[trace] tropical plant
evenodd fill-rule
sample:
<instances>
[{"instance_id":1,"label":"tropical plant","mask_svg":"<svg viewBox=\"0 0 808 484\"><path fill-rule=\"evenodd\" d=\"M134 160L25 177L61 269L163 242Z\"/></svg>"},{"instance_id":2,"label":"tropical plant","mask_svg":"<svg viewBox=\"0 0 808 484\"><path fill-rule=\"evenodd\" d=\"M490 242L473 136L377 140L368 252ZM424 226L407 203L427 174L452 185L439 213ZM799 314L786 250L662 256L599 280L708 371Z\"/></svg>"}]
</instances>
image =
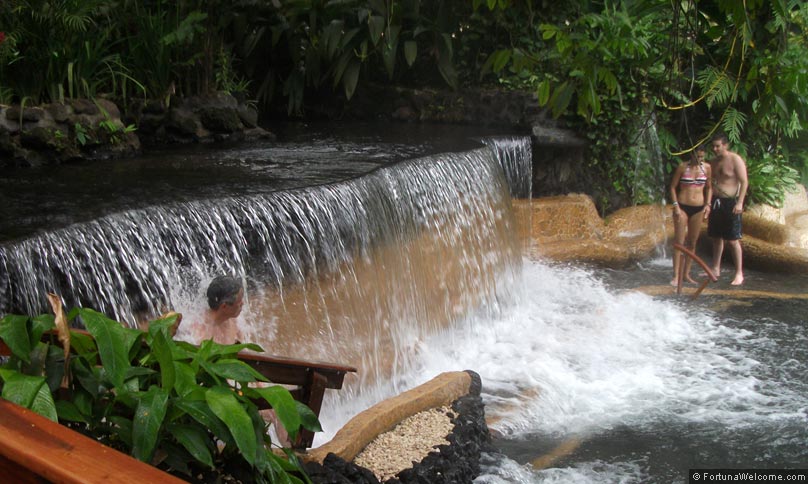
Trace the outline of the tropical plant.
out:
<instances>
[{"instance_id":1,"label":"tropical plant","mask_svg":"<svg viewBox=\"0 0 808 484\"><path fill-rule=\"evenodd\" d=\"M746 156L747 170L749 183L748 196L752 204L757 203L764 203L776 207L782 207L787 194L800 180L800 173L789 165L781 149L777 148L772 152L763 152L756 156Z\"/></svg>"},{"instance_id":2,"label":"tropical plant","mask_svg":"<svg viewBox=\"0 0 808 484\"><path fill-rule=\"evenodd\" d=\"M617 192L638 194L632 179L619 174L632 173L632 157L626 150L644 135L633 131L639 126L650 126L641 119L654 119L664 146L672 156L682 154L720 129L728 134L734 145L748 145L751 152L765 152L799 138L808 114L808 45L806 31L808 9L803 2L791 0L764 0L746 3L729 0L670 2L659 0L606 0L595 2L569 2L540 10L531 0L523 2L474 0L475 18L484 31L500 33L492 39L481 73L495 77L499 84L535 89L539 102L553 114L590 138L589 159L594 168L602 170ZM507 25L507 35L493 27ZM783 149L784 155L797 153L796 149ZM796 166L799 161L786 158L785 163ZM764 156L759 159L767 163L774 159Z\"/></svg>"},{"instance_id":3,"label":"tropical plant","mask_svg":"<svg viewBox=\"0 0 808 484\"><path fill-rule=\"evenodd\" d=\"M170 332L179 317L175 314L151 322L148 331L130 329L91 309L75 309L65 316L57 296L49 295L55 314L38 316L6 315L0 322L0 337L13 354L0 368L0 392L3 397L162 469L189 478L216 468L245 482L309 482L299 462L289 449L283 458L270 450L271 440L255 402L264 401L271 405L281 423L293 439L301 427L314 431L320 430L316 416L306 406L294 401L288 390L279 386L256 386L267 379L236 357L240 350L263 351L253 344L220 345L208 340L197 346L173 340ZM88 333L67 329L73 319L80 319ZM42 337L55 328L53 337Z\"/></svg>"},{"instance_id":4,"label":"tropical plant","mask_svg":"<svg viewBox=\"0 0 808 484\"><path fill-rule=\"evenodd\" d=\"M305 91L326 88L339 89L347 100L352 98L361 78L387 81L398 78L405 70L421 66L430 72L436 67L441 78L451 87L457 87L458 81L453 61L454 46L458 20L453 14L454 2L443 0L424 2L417 0L400 1L390 0L348 0L339 2L320 0L295 0L286 2L264 2L257 5L247 2L249 9L239 13L233 24L251 24L251 29L238 28L234 37L236 53L243 61L247 77L255 81L257 86L256 97L266 106L280 92L287 99L288 113L301 115Z\"/></svg>"},{"instance_id":5,"label":"tropical plant","mask_svg":"<svg viewBox=\"0 0 808 484\"><path fill-rule=\"evenodd\" d=\"M115 42L109 35L108 18L103 14L115 3L109 0L64 0L52 2L41 0L10 0L0 5L0 23L6 31L9 52L0 56L0 72L4 85L11 88L18 99L28 97L36 102L61 101L68 97L94 97L98 92L115 93L127 82L138 85L121 61Z\"/></svg>"}]
</instances>

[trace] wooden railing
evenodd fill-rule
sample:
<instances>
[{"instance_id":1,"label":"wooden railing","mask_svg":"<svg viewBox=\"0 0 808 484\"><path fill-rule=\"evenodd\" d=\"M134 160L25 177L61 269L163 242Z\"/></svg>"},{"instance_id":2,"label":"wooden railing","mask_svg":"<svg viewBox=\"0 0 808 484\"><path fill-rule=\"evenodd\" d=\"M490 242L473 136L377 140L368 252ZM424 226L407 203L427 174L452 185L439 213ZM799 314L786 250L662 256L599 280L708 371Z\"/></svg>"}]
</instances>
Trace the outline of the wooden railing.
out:
<instances>
[{"instance_id":1,"label":"wooden railing","mask_svg":"<svg viewBox=\"0 0 808 484\"><path fill-rule=\"evenodd\" d=\"M11 483L41 483L45 482L71 484L120 483L162 483L169 484L186 482L169 474L100 443L21 406L0 398L0 481Z\"/></svg>"},{"instance_id":2,"label":"wooden railing","mask_svg":"<svg viewBox=\"0 0 808 484\"><path fill-rule=\"evenodd\" d=\"M254 368L272 382L278 384L298 386L291 393L295 399L305 404L319 417L326 389L341 389L345 375L350 372L357 372L356 368L337 364L294 359L270 355L247 353L240 353L238 358ZM301 450L311 447L314 435L311 431L303 429L292 444L293 448ZM257 402L261 407L266 408L266 401Z\"/></svg>"},{"instance_id":3,"label":"wooden railing","mask_svg":"<svg viewBox=\"0 0 808 484\"><path fill-rule=\"evenodd\" d=\"M685 256L693 260L703 269L706 276L707 276L701 283L693 295L691 295L691 299L696 299L710 282L717 282L718 278L707 264L692 251L678 243L673 244L674 249L680 251L683 257L679 264L679 271L677 275L677 294L681 294L686 271L689 265L684 258Z\"/></svg>"},{"instance_id":4,"label":"wooden railing","mask_svg":"<svg viewBox=\"0 0 808 484\"><path fill-rule=\"evenodd\" d=\"M57 483L148 482L165 483L184 482L174 477L22 407L0 398L0 482L31 483L52 482ZM295 399L305 404L319 417L325 389L341 389L346 373L358 371L353 367L330 363L302 360L262 354L240 353L238 357L275 384L296 386L290 391ZM314 433L303 429L291 446L297 450L304 450L312 445ZM0 340L0 356L10 356L10 349ZM266 402L257 402L266 409Z\"/></svg>"}]
</instances>

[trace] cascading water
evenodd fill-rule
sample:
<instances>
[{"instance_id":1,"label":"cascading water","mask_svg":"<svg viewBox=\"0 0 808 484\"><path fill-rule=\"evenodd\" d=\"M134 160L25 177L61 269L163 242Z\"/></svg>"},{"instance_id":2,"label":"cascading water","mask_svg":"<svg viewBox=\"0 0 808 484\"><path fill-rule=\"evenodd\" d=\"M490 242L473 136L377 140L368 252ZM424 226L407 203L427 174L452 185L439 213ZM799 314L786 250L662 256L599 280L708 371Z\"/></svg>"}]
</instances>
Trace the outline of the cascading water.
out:
<instances>
[{"instance_id":1,"label":"cascading water","mask_svg":"<svg viewBox=\"0 0 808 484\"><path fill-rule=\"evenodd\" d=\"M508 160L509 173L519 164L518 154L529 153L529 138L507 138L505 142L490 141L490 147L407 160L343 182L257 195L211 199L125 211L3 246L0 250L3 310L34 314L47 311L46 292L60 293L67 306L91 306L132 325L170 309L182 312L186 320L200 317L206 283L217 274L237 274L247 281L247 301L240 321L247 335L273 353L353 364L361 368L359 387L372 389L371 381L397 373L418 340L456 322L471 310L495 311L510 292L503 288L503 278L512 280L520 268L520 252L514 234L509 192L499 160Z\"/></svg>"},{"instance_id":2,"label":"cascading water","mask_svg":"<svg viewBox=\"0 0 808 484\"><path fill-rule=\"evenodd\" d=\"M339 392L328 393L321 418L325 431L315 443L328 439L352 416L377 401L422 383L443 371L471 369L481 374L489 424L501 437L494 441L499 453L486 456L480 483L582 482L687 482L688 467L805 467L808 436L808 401L805 304L748 303L734 311L710 308L709 297L687 305L612 288L629 287L641 277L667 282L669 269L650 266L611 276L624 282L604 281L611 272L596 273L572 266L555 266L521 258L506 179L529 165L527 140L501 138L485 147L454 154L427 156L387 167L352 180L302 189L204 200L130 211L3 245L0 254L0 291L4 306L30 304L38 312L43 291L59 290L68 302L107 307L126 318L170 308L182 312L188 321L200 315L206 281L220 271L241 274L248 284L248 300L240 321L244 330L272 353L341 362L358 366L360 375ZM558 448L569 449L548 467L536 457ZM765 284L770 289L785 281L780 275ZM509 170L507 160L522 160ZM91 293L70 293L73 286ZM805 278L795 281L804 290Z\"/></svg>"}]
</instances>

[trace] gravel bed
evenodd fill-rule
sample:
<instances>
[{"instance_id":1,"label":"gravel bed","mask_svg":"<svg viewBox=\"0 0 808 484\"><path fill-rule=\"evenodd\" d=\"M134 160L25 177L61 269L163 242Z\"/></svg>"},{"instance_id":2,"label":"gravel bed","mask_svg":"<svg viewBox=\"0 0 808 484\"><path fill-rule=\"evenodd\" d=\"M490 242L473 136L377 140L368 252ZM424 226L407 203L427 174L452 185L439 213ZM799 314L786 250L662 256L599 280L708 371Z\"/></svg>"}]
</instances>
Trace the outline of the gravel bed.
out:
<instances>
[{"instance_id":1,"label":"gravel bed","mask_svg":"<svg viewBox=\"0 0 808 484\"><path fill-rule=\"evenodd\" d=\"M393 477L403 470L412 467L414 463L421 462L431 451L439 451L438 446L450 444L446 437L452 432L454 425L451 420L455 416L450 406L438 408L433 408L414 415L402 421L393 429L380 435L365 448L354 460L355 464L371 470L378 479L383 482Z\"/></svg>"}]
</instances>

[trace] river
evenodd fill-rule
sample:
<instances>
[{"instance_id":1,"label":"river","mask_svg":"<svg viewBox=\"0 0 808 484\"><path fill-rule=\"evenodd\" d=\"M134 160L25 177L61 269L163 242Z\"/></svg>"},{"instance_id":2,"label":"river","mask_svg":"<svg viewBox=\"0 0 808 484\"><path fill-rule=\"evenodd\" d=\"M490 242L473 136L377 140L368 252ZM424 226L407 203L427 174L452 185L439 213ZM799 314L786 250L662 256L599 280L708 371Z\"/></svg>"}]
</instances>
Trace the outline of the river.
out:
<instances>
[{"instance_id":1,"label":"river","mask_svg":"<svg viewBox=\"0 0 808 484\"><path fill-rule=\"evenodd\" d=\"M54 254L78 258L74 267L30 281L32 287L82 274L89 289L99 286L111 263L91 269L95 252L109 255L118 264L120 245L86 254L80 247L67 254L61 241L136 220L128 239L143 237L144 255L124 267L159 265L127 276L120 289L137 277L148 279L143 298L156 293L163 302L193 317L201 303L200 284L220 270L233 270L244 276L250 290L241 322L275 352L292 336L283 329L292 322L320 339L320 345L303 346L304 355L355 362L364 376L326 401L320 443L362 409L446 371L472 369L482 376L484 400L497 452L485 455L479 483L612 482L687 482L687 469L739 467L778 468L808 466L808 302L801 298L702 296L696 300L651 296L631 289L670 281L670 258L663 255L622 271L528 259L520 255L508 193L498 188L503 178L485 150L467 140L482 134L401 127L396 136L357 139L309 128L278 144L160 151L131 161L5 174L0 180L5 194L2 262L9 267L44 247L51 262ZM263 284L253 269L255 232L244 232L244 213L254 226L260 218L272 227L290 227L308 247L304 254L262 259ZM210 254L160 252L149 240L165 241L166 227L219 234ZM808 277L748 271L746 287L778 293L805 293ZM75 294L75 301L127 297L110 291L97 295ZM124 301L109 306L127 316L134 310ZM170 240L206 244L194 235L184 239L173 233ZM472 149L472 155L444 156L443 151ZM206 213L216 215L198 223L189 221ZM34 272L48 264L21 264ZM390 217L391 225L379 226L379 218ZM136 254L141 247L135 243L126 253ZM275 207L264 215L256 206ZM106 235L90 239L100 246ZM222 237L236 229L238 237Z\"/></svg>"}]
</instances>

